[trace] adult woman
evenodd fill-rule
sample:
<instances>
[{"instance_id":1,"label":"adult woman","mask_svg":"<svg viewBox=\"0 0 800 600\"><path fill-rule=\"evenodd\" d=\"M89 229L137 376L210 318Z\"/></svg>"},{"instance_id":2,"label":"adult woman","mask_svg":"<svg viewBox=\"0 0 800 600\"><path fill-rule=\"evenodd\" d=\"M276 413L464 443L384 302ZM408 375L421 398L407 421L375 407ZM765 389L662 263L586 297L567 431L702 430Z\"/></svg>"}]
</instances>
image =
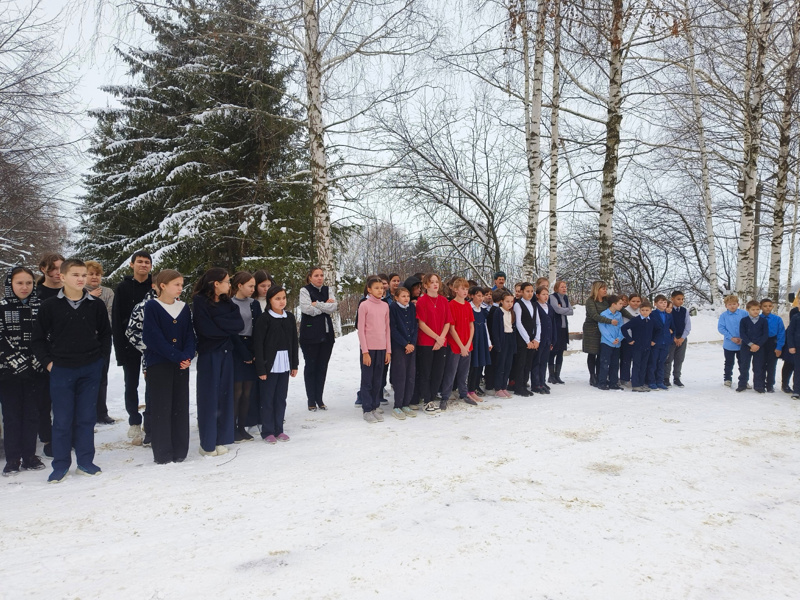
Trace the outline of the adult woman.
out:
<instances>
[{"instance_id":1,"label":"adult woman","mask_svg":"<svg viewBox=\"0 0 800 600\"><path fill-rule=\"evenodd\" d=\"M598 323L604 323L618 325L617 321L605 317L600 314L610 306L605 298L608 294L607 285L604 281L596 281L592 284L590 296L586 302L586 316L583 326L583 336L582 351L588 354L587 365L590 376L590 385L596 386L598 380L600 344L601 336Z\"/></svg>"},{"instance_id":2,"label":"adult woman","mask_svg":"<svg viewBox=\"0 0 800 600\"><path fill-rule=\"evenodd\" d=\"M563 355L567 348L569 339L568 318L574 312L567 295L567 285L564 280L557 281L549 298L549 302L551 307L556 314L557 329L554 346L549 358L548 369L549 367L549 374L548 383L561 384L565 382L559 378L563 363Z\"/></svg>"},{"instance_id":3,"label":"adult woman","mask_svg":"<svg viewBox=\"0 0 800 600\"><path fill-rule=\"evenodd\" d=\"M323 401L323 395L328 366L334 342L332 315L338 311L338 304L328 287L324 285L324 271L319 267L311 267L306 278L307 285L301 288L299 295L299 305L301 313L300 338L300 346L305 360L304 377L309 411L324 410L328 409Z\"/></svg>"}]
</instances>

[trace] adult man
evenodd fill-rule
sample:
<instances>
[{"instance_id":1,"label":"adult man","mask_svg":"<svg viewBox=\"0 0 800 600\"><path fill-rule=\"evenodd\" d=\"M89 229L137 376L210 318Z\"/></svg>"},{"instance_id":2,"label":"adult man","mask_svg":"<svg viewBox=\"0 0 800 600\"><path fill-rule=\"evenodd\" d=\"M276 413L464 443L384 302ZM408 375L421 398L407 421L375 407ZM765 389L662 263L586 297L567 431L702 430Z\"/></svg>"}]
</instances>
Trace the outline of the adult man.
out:
<instances>
[{"instance_id":1,"label":"adult man","mask_svg":"<svg viewBox=\"0 0 800 600\"><path fill-rule=\"evenodd\" d=\"M494 274L494 284L492 290L505 289L506 274L502 271L499 271Z\"/></svg>"}]
</instances>

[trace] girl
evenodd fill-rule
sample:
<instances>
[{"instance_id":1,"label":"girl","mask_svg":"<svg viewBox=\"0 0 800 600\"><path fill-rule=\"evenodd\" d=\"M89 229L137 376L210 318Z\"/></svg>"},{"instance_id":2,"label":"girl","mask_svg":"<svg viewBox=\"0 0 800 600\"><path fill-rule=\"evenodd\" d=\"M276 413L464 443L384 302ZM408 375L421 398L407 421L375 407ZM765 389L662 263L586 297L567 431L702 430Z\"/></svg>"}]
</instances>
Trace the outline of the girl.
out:
<instances>
[{"instance_id":1,"label":"girl","mask_svg":"<svg viewBox=\"0 0 800 600\"><path fill-rule=\"evenodd\" d=\"M268 290L274 283L273 277L263 270L257 270L253 275L255 279L255 291L253 295L254 299L258 300L262 313L266 312L267 306L266 296Z\"/></svg>"},{"instance_id":2,"label":"girl","mask_svg":"<svg viewBox=\"0 0 800 600\"><path fill-rule=\"evenodd\" d=\"M513 361L511 377L514 383L514 395L522 397L531 396L533 392L527 391L527 383L532 374L534 353L537 346L534 340L537 331L536 327L537 319L533 298L534 294L534 286L528 282L520 283L521 297L516 299L513 309L515 320L517 350Z\"/></svg>"},{"instance_id":3,"label":"girl","mask_svg":"<svg viewBox=\"0 0 800 600\"><path fill-rule=\"evenodd\" d=\"M499 306L492 316L492 334L497 360L493 361L495 378L494 382L495 396L501 398L510 398L514 396L507 391L508 382L512 364L517 348L515 336L514 315L513 308L515 300L514 295L506 290L496 291L499 302Z\"/></svg>"},{"instance_id":4,"label":"girl","mask_svg":"<svg viewBox=\"0 0 800 600\"><path fill-rule=\"evenodd\" d=\"M362 355L360 397L362 402L363 418L368 423L382 422L383 418L379 410L382 397L383 366L389 364L391 357L391 334L389 312L389 306L384 300L384 288L382 280L377 276L370 276L367 281L368 296L358 309L358 337Z\"/></svg>"},{"instance_id":5,"label":"girl","mask_svg":"<svg viewBox=\"0 0 800 600\"><path fill-rule=\"evenodd\" d=\"M619 384L624 387L630 387L631 377L631 368L633 356L633 350L632 345L629 340L623 339L621 344L620 353L620 367ZM623 308L621 312L622 318L622 325L626 324L632 319L639 316L639 309L643 300L639 294L633 293L627 299L627 306ZM621 298L625 298L624 294Z\"/></svg>"},{"instance_id":6,"label":"girl","mask_svg":"<svg viewBox=\"0 0 800 600\"><path fill-rule=\"evenodd\" d=\"M254 325L262 313L259 301L253 299L256 289L256 281L253 275L246 271L242 271L235 274L232 280L233 302L238 308L244 324L243 328L237 335L233 336L234 382L233 400L234 412L234 443L240 443L253 440L253 436L245 430L253 384L257 379L253 363L254 358L253 337Z\"/></svg>"},{"instance_id":7,"label":"girl","mask_svg":"<svg viewBox=\"0 0 800 600\"><path fill-rule=\"evenodd\" d=\"M563 355L567 348L569 341L568 316L572 316L574 312L567 295L567 285L565 281L561 280L556 282L554 289L554 293L549 296L550 306L556 314L556 325L555 340L548 364L549 368L549 375L548 382L555 384L564 384L564 382L560 377L563 361Z\"/></svg>"},{"instance_id":8,"label":"girl","mask_svg":"<svg viewBox=\"0 0 800 600\"><path fill-rule=\"evenodd\" d=\"M55 253L48 253L43 256L38 266L39 271L43 274L37 283L37 295L40 302L56 296L63 286L60 275L60 267L65 259L61 254Z\"/></svg>"},{"instance_id":9,"label":"girl","mask_svg":"<svg viewBox=\"0 0 800 600\"><path fill-rule=\"evenodd\" d=\"M300 347L305 359L304 378L309 410L328 409L322 400L328 366L334 343L334 334L332 317L338 310L338 305L328 287L324 285L324 271L319 267L312 267L306 278L307 285L299 291L299 304L301 313L300 336Z\"/></svg>"},{"instance_id":10,"label":"girl","mask_svg":"<svg viewBox=\"0 0 800 600\"><path fill-rule=\"evenodd\" d=\"M389 306L392 350L392 379L394 387L394 403L393 416L401 420L407 417L416 417L416 413L410 407L416 376L416 345L418 333L418 326L416 318L416 306L411 302L410 291L403 287L397 287L395 294L395 301Z\"/></svg>"},{"instance_id":11,"label":"girl","mask_svg":"<svg viewBox=\"0 0 800 600\"><path fill-rule=\"evenodd\" d=\"M425 411L431 415L440 412L440 406L434 402L434 395L441 385L446 361L450 350L447 341L447 335L453 321L449 303L445 297L439 295L441 280L437 274L431 272L423 277L422 284L426 291L417 301L416 309L419 328L417 345L418 361L417 365L419 392L425 405Z\"/></svg>"},{"instance_id":12,"label":"girl","mask_svg":"<svg viewBox=\"0 0 800 600\"><path fill-rule=\"evenodd\" d=\"M596 386L598 380L600 343L601 337L598 323L610 323L614 325L618 324L600 314L610 306L605 299L608 294L607 285L602 281L595 281L592 285L590 295L586 302L586 316L583 326L583 334L582 349L587 355L587 365L590 376L590 386Z\"/></svg>"},{"instance_id":13,"label":"girl","mask_svg":"<svg viewBox=\"0 0 800 600\"><path fill-rule=\"evenodd\" d=\"M536 291L536 301L533 306L536 311L536 332L534 340L536 344L532 364L532 390L537 393L544 394L550 394L550 389L546 382L546 376L550 353L554 345L557 325L556 314L549 305L549 292L547 283L538 287Z\"/></svg>"},{"instance_id":14,"label":"girl","mask_svg":"<svg viewBox=\"0 0 800 600\"><path fill-rule=\"evenodd\" d=\"M401 282L400 275L396 273L389 273L389 291L392 298L396 298L397 292Z\"/></svg>"},{"instance_id":15,"label":"girl","mask_svg":"<svg viewBox=\"0 0 800 600\"><path fill-rule=\"evenodd\" d=\"M212 268L205 273L195 286L193 300L193 320L197 338L197 415L200 438L200 455L213 456L228 453L226 445L234 442L233 385L233 344L230 336L237 335L245 327L239 309L229 300L230 280L228 273L223 268Z\"/></svg>"},{"instance_id":16,"label":"girl","mask_svg":"<svg viewBox=\"0 0 800 600\"><path fill-rule=\"evenodd\" d=\"M297 328L294 315L285 309L287 302L286 292L282 287L273 285L267 292L268 311L256 322L254 334L255 370L259 379L259 388L261 404L262 439L268 443L287 442L291 439L283 431L289 376L297 377L299 360Z\"/></svg>"},{"instance_id":17,"label":"girl","mask_svg":"<svg viewBox=\"0 0 800 600\"><path fill-rule=\"evenodd\" d=\"M16 475L21 470L40 470L45 466L36 454L36 440L39 421L39 408L49 383L44 369L31 350L30 342L34 324L39 308L39 300L34 290L34 273L22 266L9 270L5 282L5 295L0 301L0 401L3 410L4 444L6 463L2 476Z\"/></svg>"},{"instance_id":18,"label":"girl","mask_svg":"<svg viewBox=\"0 0 800 600\"><path fill-rule=\"evenodd\" d=\"M103 273L102 265L99 262L90 260L85 262L87 270L87 282L85 287L86 291L94 297L100 299L106 306L110 323L112 316L112 309L114 294L112 289L101 285ZM108 415L107 401L108 371L110 363L110 356L103 368L97 403L97 414L96 419L98 424L114 424L115 420Z\"/></svg>"},{"instance_id":19,"label":"girl","mask_svg":"<svg viewBox=\"0 0 800 600\"><path fill-rule=\"evenodd\" d=\"M180 272L170 269L164 269L153 279L158 295L155 301L145 303L142 336L142 340L146 347L143 354L147 367L146 388L147 406L149 414L148 426L154 461L158 464L183 461L188 454L189 442L189 368L195 355L196 341L190 308L178 299L183 291L184 280Z\"/></svg>"},{"instance_id":20,"label":"girl","mask_svg":"<svg viewBox=\"0 0 800 600\"><path fill-rule=\"evenodd\" d=\"M794 356L789 355L788 351L784 351L781 357L784 361L781 372L781 386L783 393L792 394L793 390L790 382L794 371ZM800 308L798 304L800 301L800 290L798 290L792 302L792 307L789 316L790 324L794 316L800 312ZM797 376L795 376L795 381L797 381ZM789 347L786 345L785 350Z\"/></svg>"},{"instance_id":21,"label":"girl","mask_svg":"<svg viewBox=\"0 0 800 600\"><path fill-rule=\"evenodd\" d=\"M474 335L468 386L468 397L477 402L482 402L485 392L479 388L481 375L485 366L492 364L490 355L492 348L487 324L488 310L483 306L484 293L481 287L475 286L469 289L474 319Z\"/></svg>"}]
</instances>

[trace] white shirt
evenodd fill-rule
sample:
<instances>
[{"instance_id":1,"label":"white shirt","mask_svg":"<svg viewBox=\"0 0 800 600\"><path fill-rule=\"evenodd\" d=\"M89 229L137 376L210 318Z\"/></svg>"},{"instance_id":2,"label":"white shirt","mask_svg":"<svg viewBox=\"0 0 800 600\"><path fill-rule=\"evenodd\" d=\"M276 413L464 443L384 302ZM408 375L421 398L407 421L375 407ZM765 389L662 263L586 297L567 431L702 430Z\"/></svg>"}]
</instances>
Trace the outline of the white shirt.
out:
<instances>
[{"instance_id":1,"label":"white shirt","mask_svg":"<svg viewBox=\"0 0 800 600\"><path fill-rule=\"evenodd\" d=\"M537 309L536 314L536 332L535 336L534 341L539 342L541 341L541 320L539 311ZM549 303L542 304L540 301L536 303L543 309L545 313L549 313Z\"/></svg>"},{"instance_id":2,"label":"white shirt","mask_svg":"<svg viewBox=\"0 0 800 600\"><path fill-rule=\"evenodd\" d=\"M171 304L167 304L159 299L155 299L158 303L173 319L177 319L185 305L184 301L176 300Z\"/></svg>"},{"instance_id":3,"label":"white shirt","mask_svg":"<svg viewBox=\"0 0 800 600\"><path fill-rule=\"evenodd\" d=\"M271 373L285 373L290 371L289 355L288 350L279 350L276 354L271 371ZM281 315L276 313L271 309L267 312L273 317L279 319L284 318L288 318L285 310Z\"/></svg>"},{"instance_id":4,"label":"white shirt","mask_svg":"<svg viewBox=\"0 0 800 600\"><path fill-rule=\"evenodd\" d=\"M526 344L530 343L531 339L522 322L522 312L521 304L525 305L531 317L534 317L534 310L531 301L521 298L520 297L520 302L516 302L513 306L513 309L516 316L516 329Z\"/></svg>"}]
</instances>

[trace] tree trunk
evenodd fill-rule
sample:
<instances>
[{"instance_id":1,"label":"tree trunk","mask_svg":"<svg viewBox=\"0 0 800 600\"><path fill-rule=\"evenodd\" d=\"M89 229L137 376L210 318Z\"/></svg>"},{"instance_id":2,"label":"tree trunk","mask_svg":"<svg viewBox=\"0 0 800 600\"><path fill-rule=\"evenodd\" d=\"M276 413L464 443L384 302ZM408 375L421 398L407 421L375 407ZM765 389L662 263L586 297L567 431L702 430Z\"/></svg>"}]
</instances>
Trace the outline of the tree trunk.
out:
<instances>
[{"instance_id":1,"label":"tree trunk","mask_svg":"<svg viewBox=\"0 0 800 600\"><path fill-rule=\"evenodd\" d=\"M551 110L550 121L551 126L550 143L549 205L549 259L548 278L554 285L557 277L558 257L558 219L557 215L558 195L559 145L560 145L559 128L560 82L560 65L561 23L560 0L554 0L552 9L554 16L553 58Z\"/></svg>"},{"instance_id":2,"label":"tree trunk","mask_svg":"<svg viewBox=\"0 0 800 600\"><path fill-rule=\"evenodd\" d=\"M798 208L800 204L800 161L796 161L795 182L795 193L793 211L793 223L790 241L789 258L787 278L787 292L794 292L793 286L794 259L796 248L796 240L798 224Z\"/></svg>"},{"instance_id":3,"label":"tree trunk","mask_svg":"<svg viewBox=\"0 0 800 600\"><path fill-rule=\"evenodd\" d=\"M614 261L613 238L613 215L615 203L615 190L617 182L621 124L622 120L621 106L622 102L622 74L623 62L622 39L624 19L623 0L612 0L612 21L610 35L609 80L609 91L606 127L606 147L602 178L602 190L599 223L600 278L613 286L613 267Z\"/></svg>"},{"instance_id":4,"label":"tree trunk","mask_svg":"<svg viewBox=\"0 0 800 600\"><path fill-rule=\"evenodd\" d=\"M527 161L529 178L529 208L526 244L522 268L523 279L530 280L534 278L536 266L537 242L542 160L541 155L541 125L543 81L547 0L538 0L537 21L535 27L533 77L531 81L529 69L530 63L530 31L525 0L521 4L523 47L523 62L525 70L525 128Z\"/></svg>"}]
</instances>

